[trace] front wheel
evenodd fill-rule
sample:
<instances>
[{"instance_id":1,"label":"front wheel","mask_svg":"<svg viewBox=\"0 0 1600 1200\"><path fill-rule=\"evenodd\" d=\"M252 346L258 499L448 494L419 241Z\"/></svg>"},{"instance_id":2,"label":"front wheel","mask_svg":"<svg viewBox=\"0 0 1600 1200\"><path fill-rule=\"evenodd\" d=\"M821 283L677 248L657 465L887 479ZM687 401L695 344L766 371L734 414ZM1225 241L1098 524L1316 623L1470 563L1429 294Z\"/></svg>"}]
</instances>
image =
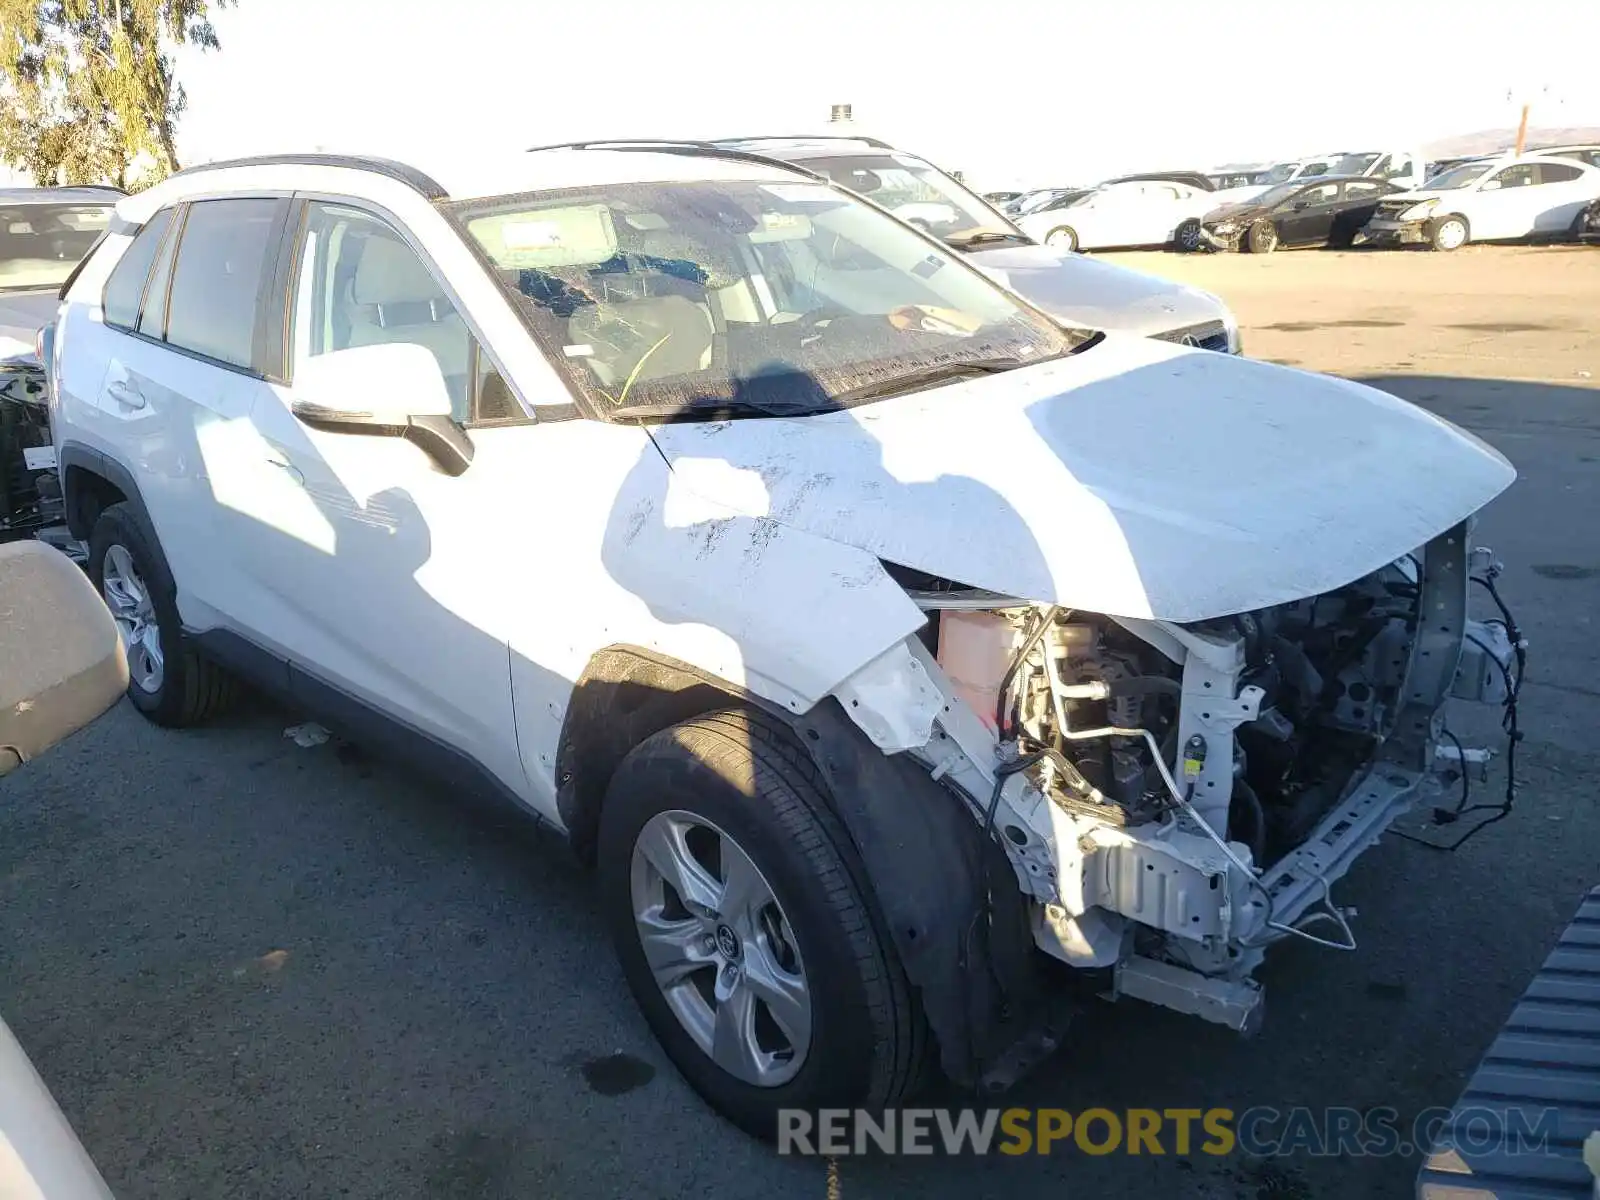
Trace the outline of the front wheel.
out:
<instances>
[{"instance_id":1,"label":"front wheel","mask_svg":"<svg viewBox=\"0 0 1600 1200\"><path fill-rule=\"evenodd\" d=\"M1279 240L1275 225L1269 219L1261 218L1251 225L1246 236L1247 248L1250 252L1262 254L1272 253L1278 246Z\"/></svg>"},{"instance_id":2,"label":"front wheel","mask_svg":"<svg viewBox=\"0 0 1600 1200\"><path fill-rule=\"evenodd\" d=\"M1468 240L1469 230L1465 219L1459 216L1452 215L1434 220L1429 231L1429 243L1434 251L1447 252L1457 249Z\"/></svg>"},{"instance_id":3,"label":"front wheel","mask_svg":"<svg viewBox=\"0 0 1600 1200\"><path fill-rule=\"evenodd\" d=\"M1057 227L1049 232L1045 239L1045 245L1064 251L1076 251L1078 247L1078 240L1075 231L1069 227Z\"/></svg>"},{"instance_id":4,"label":"front wheel","mask_svg":"<svg viewBox=\"0 0 1600 1200\"><path fill-rule=\"evenodd\" d=\"M715 1108L752 1135L773 1139L780 1110L892 1106L915 1085L926 1049L926 1028L900 964L862 894L860 862L828 804L811 761L778 725L757 715L727 710L667 728L634 747L614 773L602 809L598 846L601 899L628 984L658 1040L684 1078Z\"/></svg>"}]
</instances>

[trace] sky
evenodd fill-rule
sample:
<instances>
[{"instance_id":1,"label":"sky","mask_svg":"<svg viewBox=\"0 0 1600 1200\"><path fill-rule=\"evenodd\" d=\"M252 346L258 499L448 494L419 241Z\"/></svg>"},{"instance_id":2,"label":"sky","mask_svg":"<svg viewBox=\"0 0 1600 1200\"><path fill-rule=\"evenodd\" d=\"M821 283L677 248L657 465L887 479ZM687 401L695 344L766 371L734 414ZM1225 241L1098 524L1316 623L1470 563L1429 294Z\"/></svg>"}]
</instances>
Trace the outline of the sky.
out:
<instances>
[{"instance_id":1,"label":"sky","mask_svg":"<svg viewBox=\"0 0 1600 1200\"><path fill-rule=\"evenodd\" d=\"M727 136L821 131L833 103L851 103L856 127L957 171L980 188L1070 185L1129 170L1192 168L1343 150L1411 148L1440 136L1515 125L1523 101L1533 104L1533 125L1600 125L1600 70L1595 70L1595 0L1457 0L1235 0L1220 6L1181 0L921 0L789 0L784 4L713 0L242 0L215 15L220 52L179 51L178 73L190 101L177 137L186 164L256 153L315 149L388 155L423 168L451 157L582 138Z\"/></svg>"}]
</instances>

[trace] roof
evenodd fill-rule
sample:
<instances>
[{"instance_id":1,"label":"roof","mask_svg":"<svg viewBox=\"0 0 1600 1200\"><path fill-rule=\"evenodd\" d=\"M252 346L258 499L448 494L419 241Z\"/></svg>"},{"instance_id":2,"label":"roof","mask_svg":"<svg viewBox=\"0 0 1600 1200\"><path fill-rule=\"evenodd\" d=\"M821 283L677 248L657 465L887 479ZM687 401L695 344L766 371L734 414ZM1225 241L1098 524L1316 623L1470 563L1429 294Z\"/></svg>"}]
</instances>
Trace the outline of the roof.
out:
<instances>
[{"instance_id":1,"label":"roof","mask_svg":"<svg viewBox=\"0 0 1600 1200\"><path fill-rule=\"evenodd\" d=\"M8 205L45 204L89 204L100 203L111 205L123 198L126 193L114 187L85 185L85 186L0 188L0 203Z\"/></svg>"},{"instance_id":2,"label":"roof","mask_svg":"<svg viewBox=\"0 0 1600 1200\"><path fill-rule=\"evenodd\" d=\"M459 200L560 189L637 182L682 182L717 179L772 181L793 180L798 173L777 162L688 142L640 142L558 147L493 155L475 155L415 165L378 157L313 153L274 155L212 162L184 169L121 206L134 217L161 204L211 191L256 187L330 188L359 186L339 177L347 172L368 175L375 190L388 191L400 184L430 201Z\"/></svg>"}]
</instances>

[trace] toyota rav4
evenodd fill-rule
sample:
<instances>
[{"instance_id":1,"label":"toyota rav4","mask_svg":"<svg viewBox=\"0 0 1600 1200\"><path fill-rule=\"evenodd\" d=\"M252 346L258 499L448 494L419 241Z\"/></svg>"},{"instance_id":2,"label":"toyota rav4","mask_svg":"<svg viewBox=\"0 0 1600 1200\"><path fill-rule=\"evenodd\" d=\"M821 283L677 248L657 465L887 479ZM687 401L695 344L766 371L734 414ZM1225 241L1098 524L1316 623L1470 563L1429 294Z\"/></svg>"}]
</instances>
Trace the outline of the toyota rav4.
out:
<instances>
[{"instance_id":1,"label":"toyota rav4","mask_svg":"<svg viewBox=\"0 0 1600 1200\"><path fill-rule=\"evenodd\" d=\"M118 202L108 235L66 287L50 356L52 420L69 518L127 646L132 704L158 724L190 725L218 711L241 677L453 784L502 793L562 831L593 864L627 982L668 1056L710 1103L751 1131L773 1133L778 1109L894 1104L934 1061L957 1082L999 1087L1063 1043L1064 1022L1095 993L1136 998L1248 1030L1261 1013L1254 971L1273 942L1296 937L1349 949L1352 932L1329 889L1433 778L1448 697L1503 701L1516 680L1515 627L1467 619L1469 576L1493 583L1493 562L1469 543L1472 516L1514 479L1506 459L1465 432L1387 394L1332 378L1142 337L1065 330L937 240L828 181L731 148L543 150L432 176L386 161L312 155L208 164Z\"/></svg>"}]
</instances>

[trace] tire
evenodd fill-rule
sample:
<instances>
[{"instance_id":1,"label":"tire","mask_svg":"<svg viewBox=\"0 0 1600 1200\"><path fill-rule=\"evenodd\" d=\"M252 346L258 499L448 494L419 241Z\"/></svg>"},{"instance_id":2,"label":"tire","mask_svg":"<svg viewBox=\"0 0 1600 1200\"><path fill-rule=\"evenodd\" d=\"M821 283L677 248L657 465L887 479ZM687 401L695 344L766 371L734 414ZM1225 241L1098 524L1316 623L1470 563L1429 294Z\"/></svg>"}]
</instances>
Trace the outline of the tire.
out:
<instances>
[{"instance_id":1,"label":"tire","mask_svg":"<svg viewBox=\"0 0 1600 1200\"><path fill-rule=\"evenodd\" d=\"M1056 249L1072 252L1078 250L1078 240L1075 232L1072 228L1063 226L1051 230L1044 239L1046 245Z\"/></svg>"},{"instance_id":2,"label":"tire","mask_svg":"<svg viewBox=\"0 0 1600 1200\"><path fill-rule=\"evenodd\" d=\"M1428 230L1429 245L1434 251L1445 252L1456 250L1470 238L1470 229L1466 218L1455 214L1434 219L1430 224Z\"/></svg>"},{"instance_id":3,"label":"tire","mask_svg":"<svg viewBox=\"0 0 1600 1200\"><path fill-rule=\"evenodd\" d=\"M233 701L237 683L219 667L202 657L183 633L175 597L175 587L157 548L156 538L129 503L113 504L102 511L92 529L87 567L91 581L99 589L118 624L129 663L128 697L137 709L156 724L178 728L200 723L223 711Z\"/></svg>"},{"instance_id":4,"label":"tire","mask_svg":"<svg viewBox=\"0 0 1600 1200\"><path fill-rule=\"evenodd\" d=\"M711 1106L750 1134L775 1139L779 1109L890 1107L916 1089L928 1056L926 1023L890 943L870 907L859 859L828 803L814 765L781 725L760 714L724 710L667 728L642 741L619 764L604 799L598 839L600 898L629 987L654 1033L679 1072ZM654 922L681 942L658 936L655 962L677 983L659 983L644 946L641 922ZM712 1057L720 1035L737 1028L732 1016L747 1011L750 1037L726 1039L746 1052ZM667 885L668 877L697 880L708 903L699 914L682 903L688 887ZM767 1004L779 979L805 1006ZM725 999L719 990L732 963L748 968ZM742 896L759 898L747 904L726 900L729 880Z\"/></svg>"},{"instance_id":5,"label":"tire","mask_svg":"<svg viewBox=\"0 0 1600 1200\"><path fill-rule=\"evenodd\" d=\"M1177 228L1174 238L1174 244L1177 249L1184 252L1199 252L1203 246L1201 235L1201 223L1198 219L1190 218L1181 223Z\"/></svg>"},{"instance_id":6,"label":"tire","mask_svg":"<svg viewBox=\"0 0 1600 1200\"><path fill-rule=\"evenodd\" d=\"M1250 253L1269 254L1278 248L1279 240L1275 226L1268 218L1260 218L1249 227L1246 236L1246 248Z\"/></svg>"}]
</instances>

